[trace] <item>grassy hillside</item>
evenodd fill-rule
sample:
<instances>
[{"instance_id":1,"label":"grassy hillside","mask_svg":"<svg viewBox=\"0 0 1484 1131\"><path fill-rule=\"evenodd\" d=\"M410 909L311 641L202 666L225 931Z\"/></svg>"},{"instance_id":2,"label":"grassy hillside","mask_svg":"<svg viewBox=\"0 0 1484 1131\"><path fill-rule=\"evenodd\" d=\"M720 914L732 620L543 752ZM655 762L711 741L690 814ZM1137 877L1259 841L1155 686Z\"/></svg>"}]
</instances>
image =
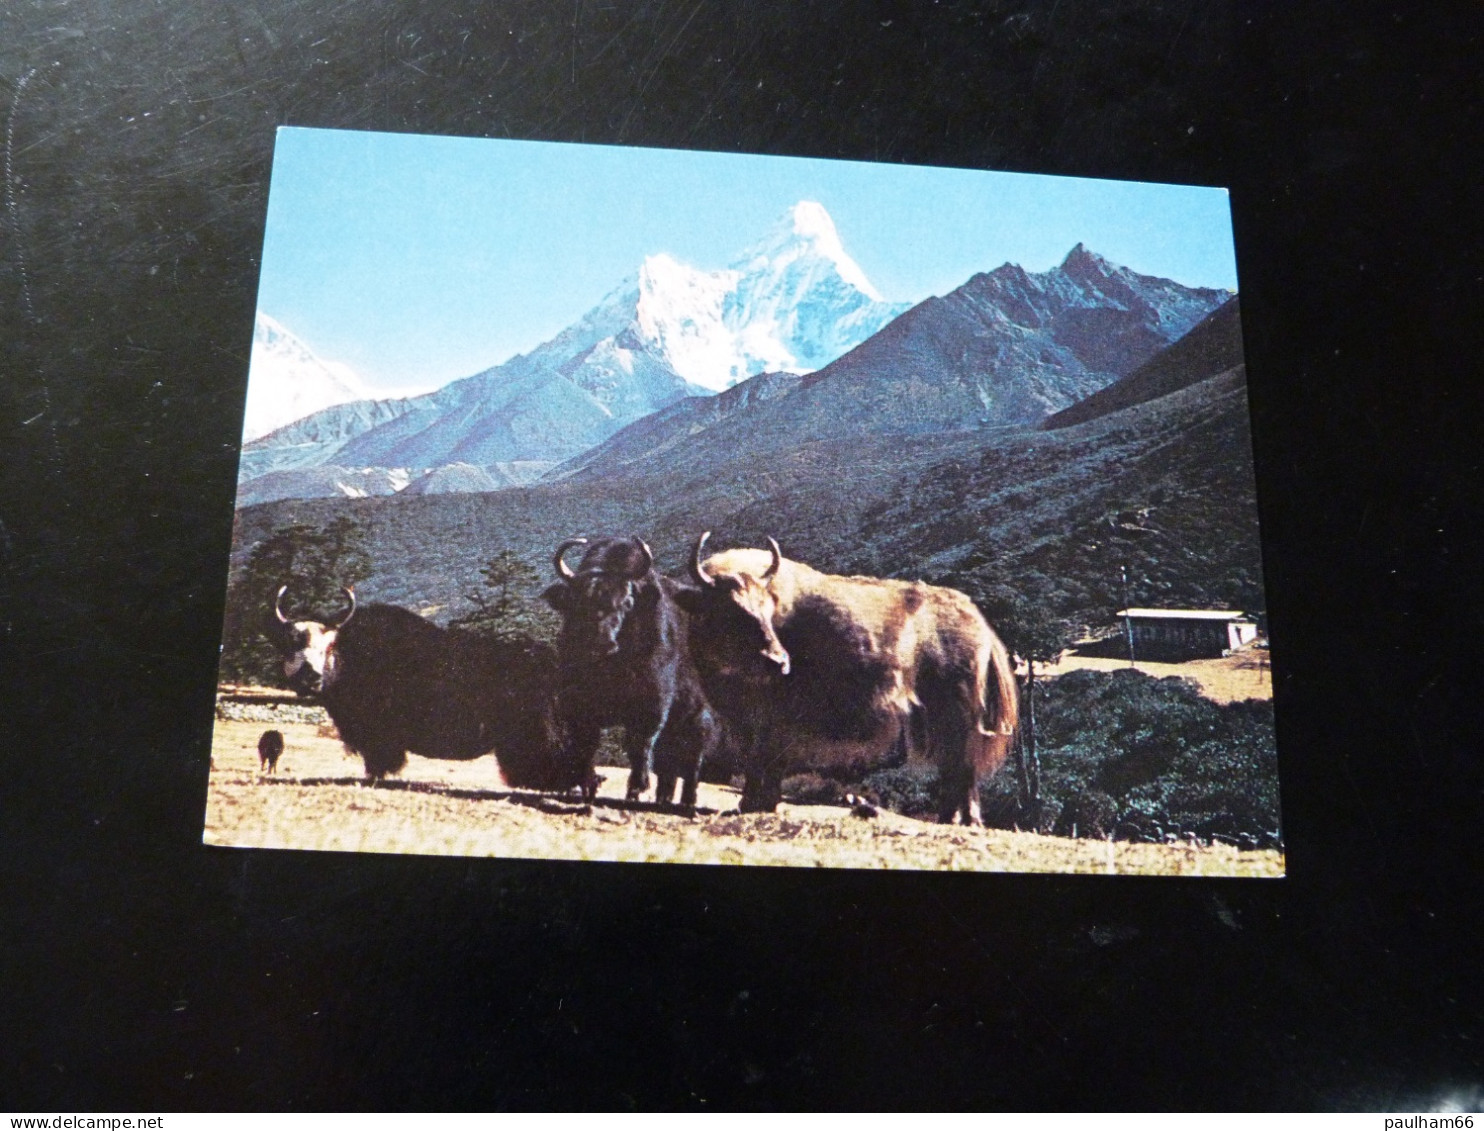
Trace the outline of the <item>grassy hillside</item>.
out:
<instances>
[{"instance_id":1,"label":"grassy hillside","mask_svg":"<svg viewBox=\"0 0 1484 1131\"><path fill-rule=\"evenodd\" d=\"M712 529L717 547L778 539L787 554L831 572L924 578L963 589L987 604L991 620L1008 629L993 606L1008 592L1021 620L1053 622L1064 632L1109 626L1123 603L1238 608L1260 613L1264 607L1245 387L1238 373L1229 373L1077 425L1052 431L1005 429L815 442L763 452L730 442L726 428L712 428L611 474L480 494L280 502L246 509L238 515L237 570L260 540L293 523L322 528L343 515L357 524L372 567L358 594L418 608L444 623L469 611L483 564L505 549L536 571L525 597L532 603L551 578L550 554L559 541L574 535L639 533L653 545L661 568L679 574L698 532ZM1044 768L1040 804L1028 811L1016 800L1016 773L1001 774L986 791L987 814L1000 823L1089 835L1091 829L1148 839L1227 836L1253 846L1277 844L1278 821L1271 716L1213 706L1177 679L1156 690L1139 679L1084 675L1041 683L1038 698ZM903 812L931 801L931 779L904 767L863 783ZM236 584L229 600L245 614L268 599Z\"/></svg>"},{"instance_id":2,"label":"grassy hillside","mask_svg":"<svg viewBox=\"0 0 1484 1131\"><path fill-rule=\"evenodd\" d=\"M921 575L973 591L997 584L1032 590L1059 615L1095 627L1125 604L1264 609L1260 554L1245 386L1230 374L1210 380L1173 395L1057 432L1009 435L968 458L945 460L902 482L885 503L869 509L859 529L859 549L843 565L862 573L892 573L913 562Z\"/></svg>"},{"instance_id":3,"label":"grassy hillside","mask_svg":"<svg viewBox=\"0 0 1484 1131\"><path fill-rule=\"evenodd\" d=\"M479 565L508 548L547 578L551 549L568 536L639 533L652 543L662 568L678 572L697 533L710 528L716 544L759 544L771 534L790 555L830 571L1014 584L1029 571L1048 581L1059 613L1095 625L1122 606L1120 568L1128 566L1131 601L1262 609L1259 549L1244 386L1231 375L1055 433L1013 429L821 442L764 454L728 447L723 434L706 432L687 450L597 481L567 481L479 494L283 501L240 511L233 565L239 569L251 547L274 530L297 522L319 527L344 514L360 525L374 568L359 590L364 597L437 610L440 621L467 610L464 593L479 581Z\"/></svg>"}]
</instances>

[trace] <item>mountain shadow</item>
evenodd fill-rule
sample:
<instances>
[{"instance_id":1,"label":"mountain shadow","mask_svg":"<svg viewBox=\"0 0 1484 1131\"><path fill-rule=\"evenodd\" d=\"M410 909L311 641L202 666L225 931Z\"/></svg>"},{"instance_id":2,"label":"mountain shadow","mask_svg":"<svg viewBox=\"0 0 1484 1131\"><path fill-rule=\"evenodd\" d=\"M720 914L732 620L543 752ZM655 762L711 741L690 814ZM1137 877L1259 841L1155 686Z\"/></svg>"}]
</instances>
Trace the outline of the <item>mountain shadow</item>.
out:
<instances>
[{"instance_id":1,"label":"mountain shadow","mask_svg":"<svg viewBox=\"0 0 1484 1131\"><path fill-rule=\"evenodd\" d=\"M1076 424L1177 391L1200 381L1244 366L1239 301L1234 297L1207 317L1187 334L1121 379L1045 419L1041 424L1042 430L1051 430Z\"/></svg>"}]
</instances>

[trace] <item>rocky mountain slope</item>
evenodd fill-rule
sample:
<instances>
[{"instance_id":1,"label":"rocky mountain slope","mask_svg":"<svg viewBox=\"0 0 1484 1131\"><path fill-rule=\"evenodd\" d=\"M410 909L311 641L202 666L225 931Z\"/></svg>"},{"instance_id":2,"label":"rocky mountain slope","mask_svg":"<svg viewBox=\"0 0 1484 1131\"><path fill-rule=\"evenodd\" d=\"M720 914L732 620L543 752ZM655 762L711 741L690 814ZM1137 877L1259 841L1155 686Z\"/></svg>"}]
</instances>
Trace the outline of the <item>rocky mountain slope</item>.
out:
<instances>
[{"instance_id":1,"label":"rocky mountain slope","mask_svg":"<svg viewBox=\"0 0 1484 1131\"><path fill-rule=\"evenodd\" d=\"M663 254L648 257L634 276L557 336L532 352L423 396L399 401L362 401L321 411L246 446L240 471L245 497L262 496L249 481L268 472L326 466L427 470L460 462L480 466L500 461L557 461L590 449L621 428L687 397L720 391L766 369L804 372L826 363L872 334L906 308L883 300L844 249L827 212L817 203L800 202L727 270L702 272ZM293 482L281 476L274 489L287 490Z\"/></svg>"},{"instance_id":2,"label":"rocky mountain slope","mask_svg":"<svg viewBox=\"0 0 1484 1131\"><path fill-rule=\"evenodd\" d=\"M1208 316L1185 336L1121 379L1043 420L1041 427L1047 430L1073 425L1180 390L1194 383L1244 366L1239 301L1235 296Z\"/></svg>"},{"instance_id":3,"label":"rocky mountain slope","mask_svg":"<svg viewBox=\"0 0 1484 1131\"><path fill-rule=\"evenodd\" d=\"M740 416L770 409L795 395L798 377L763 381L783 392L752 407L738 407L752 381L718 397L674 407L633 438L647 457L624 460L615 436L602 472L580 466L559 479L483 494L277 502L240 511L237 559L269 532L295 521L321 525L344 513L362 524L376 568L362 595L458 615L483 563L501 549L514 550L545 579L552 547L571 535L641 534L652 543L662 568L682 573L690 543L701 530L714 530L716 545L760 545L775 536L790 555L833 572L920 577L968 588L1042 578L1059 614L1096 624L1121 606L1120 570L1127 565L1135 601L1263 608L1245 384L1239 372L1228 372L1052 433L1016 426L921 433L869 433L804 441L765 453L720 441ZM719 423L694 433L697 413L715 407Z\"/></svg>"},{"instance_id":4,"label":"rocky mountain slope","mask_svg":"<svg viewBox=\"0 0 1484 1131\"><path fill-rule=\"evenodd\" d=\"M853 351L804 380L788 402L775 405L764 428L784 442L861 432L914 434L991 426L1030 425L1114 382L1177 340L1230 296L1226 291L1187 287L1116 266L1078 244L1059 266L1035 275L1009 264L975 277L945 297L926 300Z\"/></svg>"},{"instance_id":5,"label":"rocky mountain slope","mask_svg":"<svg viewBox=\"0 0 1484 1131\"><path fill-rule=\"evenodd\" d=\"M680 474L736 451L768 458L808 443L849 440L868 435L925 435L978 429L1029 426L1114 383L1164 351L1232 297L1224 290L1192 288L1131 272L1077 245L1058 268L1032 275L1011 264L977 276L945 297L927 299L835 362L789 383L772 374L760 375L730 390L731 403L686 402L637 423L552 474L605 475L641 461L652 461L657 473Z\"/></svg>"}]
</instances>

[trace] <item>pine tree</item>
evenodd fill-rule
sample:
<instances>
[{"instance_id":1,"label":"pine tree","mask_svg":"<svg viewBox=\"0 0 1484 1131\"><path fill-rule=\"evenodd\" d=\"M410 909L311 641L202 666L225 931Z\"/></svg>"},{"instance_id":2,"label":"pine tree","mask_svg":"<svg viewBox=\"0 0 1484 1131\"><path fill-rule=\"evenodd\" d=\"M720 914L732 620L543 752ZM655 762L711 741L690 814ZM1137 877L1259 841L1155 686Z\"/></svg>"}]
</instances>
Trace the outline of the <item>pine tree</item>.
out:
<instances>
[{"instance_id":1,"label":"pine tree","mask_svg":"<svg viewBox=\"0 0 1484 1131\"><path fill-rule=\"evenodd\" d=\"M484 578L482 587L465 594L475 608L449 622L449 628L460 629L503 640L529 640L554 642L557 632L557 619L554 613L532 596L542 577L509 549L496 553L480 570Z\"/></svg>"}]
</instances>

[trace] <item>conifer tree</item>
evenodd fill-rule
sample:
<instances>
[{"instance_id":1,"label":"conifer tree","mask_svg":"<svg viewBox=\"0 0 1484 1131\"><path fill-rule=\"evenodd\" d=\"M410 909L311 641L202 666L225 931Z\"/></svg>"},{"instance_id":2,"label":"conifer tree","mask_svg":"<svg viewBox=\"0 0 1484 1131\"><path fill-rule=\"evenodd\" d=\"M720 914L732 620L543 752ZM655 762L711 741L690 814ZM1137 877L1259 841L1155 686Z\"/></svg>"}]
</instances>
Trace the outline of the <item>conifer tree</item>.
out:
<instances>
[{"instance_id":1,"label":"conifer tree","mask_svg":"<svg viewBox=\"0 0 1484 1131\"><path fill-rule=\"evenodd\" d=\"M484 580L481 588L465 594L475 608L449 622L449 627L477 633L504 640L529 640L554 642L557 631L556 616L533 595L542 577L512 551L507 549L496 553L481 569Z\"/></svg>"}]
</instances>

